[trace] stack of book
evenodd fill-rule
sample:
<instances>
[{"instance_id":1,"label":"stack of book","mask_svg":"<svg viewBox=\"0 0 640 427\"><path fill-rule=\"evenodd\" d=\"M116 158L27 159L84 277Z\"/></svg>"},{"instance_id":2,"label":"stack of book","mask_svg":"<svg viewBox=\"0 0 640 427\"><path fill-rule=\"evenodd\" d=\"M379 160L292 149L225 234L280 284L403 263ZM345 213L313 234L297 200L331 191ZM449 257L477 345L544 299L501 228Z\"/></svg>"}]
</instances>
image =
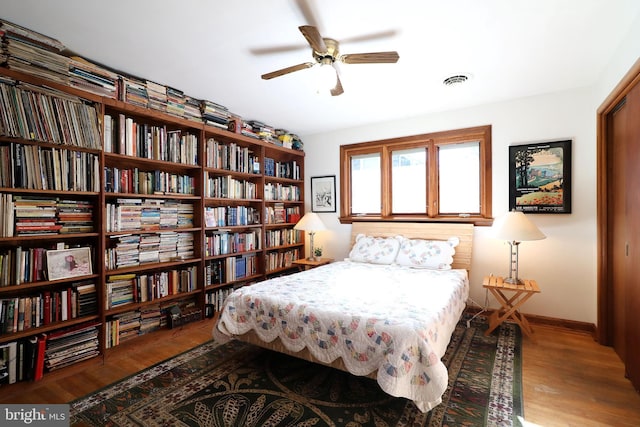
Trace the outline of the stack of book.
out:
<instances>
[{"instance_id":1,"label":"stack of book","mask_svg":"<svg viewBox=\"0 0 640 427\"><path fill-rule=\"evenodd\" d=\"M153 331L157 329L161 326L162 313L159 305L150 305L140 309L141 324L140 327L140 334L142 334Z\"/></svg>"},{"instance_id":2,"label":"stack of book","mask_svg":"<svg viewBox=\"0 0 640 427\"><path fill-rule=\"evenodd\" d=\"M120 76L120 81L118 86L119 90L119 99L128 103L146 108L149 104L149 100L146 83L144 80L129 76Z\"/></svg>"},{"instance_id":3,"label":"stack of book","mask_svg":"<svg viewBox=\"0 0 640 427\"><path fill-rule=\"evenodd\" d=\"M159 248L159 258L160 262L169 262L175 259L177 255L178 235L174 232L159 232L160 239Z\"/></svg>"},{"instance_id":4,"label":"stack of book","mask_svg":"<svg viewBox=\"0 0 640 427\"><path fill-rule=\"evenodd\" d=\"M139 260L140 264L152 263L156 263L160 261L159 254L160 236L154 233L152 234L144 234L140 235L139 252Z\"/></svg>"},{"instance_id":5,"label":"stack of book","mask_svg":"<svg viewBox=\"0 0 640 427\"><path fill-rule=\"evenodd\" d=\"M45 367L50 371L64 367L99 355L99 346L98 337L99 323L90 323L67 329L60 330L49 334L46 339L46 347L44 361Z\"/></svg>"},{"instance_id":6,"label":"stack of book","mask_svg":"<svg viewBox=\"0 0 640 427\"><path fill-rule=\"evenodd\" d=\"M250 127L252 132L260 138L260 139L273 144L282 146L282 144L275 134L275 129L271 126L257 120L250 120L246 122Z\"/></svg>"},{"instance_id":7,"label":"stack of book","mask_svg":"<svg viewBox=\"0 0 640 427\"><path fill-rule=\"evenodd\" d=\"M167 109L168 96L167 95L167 87L149 80L146 80L146 84L148 99L148 104L149 108L165 112Z\"/></svg>"},{"instance_id":8,"label":"stack of book","mask_svg":"<svg viewBox=\"0 0 640 427\"><path fill-rule=\"evenodd\" d=\"M176 253L176 258L180 260L189 259L194 257L194 237L192 233L177 233L177 242Z\"/></svg>"},{"instance_id":9,"label":"stack of book","mask_svg":"<svg viewBox=\"0 0 640 427\"><path fill-rule=\"evenodd\" d=\"M94 228L93 221L93 205L91 201L77 200L66 200L58 200L57 207L57 213L58 223L61 227L59 231L61 234L78 233L85 233L92 232Z\"/></svg>"},{"instance_id":10,"label":"stack of book","mask_svg":"<svg viewBox=\"0 0 640 427\"><path fill-rule=\"evenodd\" d=\"M140 334L140 330L141 320L139 311L136 310L120 314L114 316L114 320L116 323L116 330L117 334L116 345L121 343Z\"/></svg>"},{"instance_id":11,"label":"stack of book","mask_svg":"<svg viewBox=\"0 0 640 427\"><path fill-rule=\"evenodd\" d=\"M116 99L118 94L117 87L120 78L119 74L93 63L79 56L72 56L69 61L69 85L73 87L103 96Z\"/></svg>"},{"instance_id":12,"label":"stack of book","mask_svg":"<svg viewBox=\"0 0 640 427\"><path fill-rule=\"evenodd\" d=\"M193 227L194 206L190 203L174 203L175 206L177 206L177 228L189 228Z\"/></svg>"},{"instance_id":13,"label":"stack of book","mask_svg":"<svg viewBox=\"0 0 640 427\"><path fill-rule=\"evenodd\" d=\"M218 127L227 130L228 128L228 123L231 117L231 113L229 111L226 107L208 100L202 100L200 105L202 119L206 124Z\"/></svg>"},{"instance_id":14,"label":"stack of book","mask_svg":"<svg viewBox=\"0 0 640 427\"><path fill-rule=\"evenodd\" d=\"M116 240L115 248L107 248L105 251L105 263L108 269L124 268L139 265L139 249L140 235L125 235L123 236L114 236Z\"/></svg>"},{"instance_id":15,"label":"stack of book","mask_svg":"<svg viewBox=\"0 0 640 427\"><path fill-rule=\"evenodd\" d=\"M123 199L116 200L116 203L106 203L106 225L107 231L128 231L139 230L148 231L175 228L189 228L193 227L193 204L180 202L172 200L156 199Z\"/></svg>"},{"instance_id":16,"label":"stack of book","mask_svg":"<svg viewBox=\"0 0 640 427\"><path fill-rule=\"evenodd\" d=\"M4 20L0 20L0 62L11 69L51 80L63 84L68 84L69 58L61 54L67 48L57 40Z\"/></svg>"},{"instance_id":17,"label":"stack of book","mask_svg":"<svg viewBox=\"0 0 640 427\"><path fill-rule=\"evenodd\" d=\"M98 312L98 301L96 287L95 283L87 281L72 284L77 301L76 305L77 307L77 316L82 317L97 314Z\"/></svg>"},{"instance_id":18,"label":"stack of book","mask_svg":"<svg viewBox=\"0 0 640 427\"><path fill-rule=\"evenodd\" d=\"M57 222L57 203L56 198L49 197L27 196L16 195L14 198L15 220L15 236L57 234L62 227Z\"/></svg>"},{"instance_id":19,"label":"stack of book","mask_svg":"<svg viewBox=\"0 0 640 427\"><path fill-rule=\"evenodd\" d=\"M167 99L166 106L166 112L175 116L189 118L194 118L192 117L187 117L185 110L185 94L180 90L166 86L166 95ZM199 101L197 107L197 118L200 119L201 115L199 109ZM192 112L190 110L190 115Z\"/></svg>"},{"instance_id":20,"label":"stack of book","mask_svg":"<svg viewBox=\"0 0 640 427\"><path fill-rule=\"evenodd\" d=\"M113 275L108 277L106 285L106 291L105 308L107 310L118 307L135 302L134 294L136 287L136 275L132 273L130 274Z\"/></svg>"},{"instance_id":21,"label":"stack of book","mask_svg":"<svg viewBox=\"0 0 640 427\"><path fill-rule=\"evenodd\" d=\"M185 95L184 98L184 107L183 114L184 118L192 120L196 120L198 121L202 120L202 116L200 108L202 101L198 99Z\"/></svg>"}]
</instances>

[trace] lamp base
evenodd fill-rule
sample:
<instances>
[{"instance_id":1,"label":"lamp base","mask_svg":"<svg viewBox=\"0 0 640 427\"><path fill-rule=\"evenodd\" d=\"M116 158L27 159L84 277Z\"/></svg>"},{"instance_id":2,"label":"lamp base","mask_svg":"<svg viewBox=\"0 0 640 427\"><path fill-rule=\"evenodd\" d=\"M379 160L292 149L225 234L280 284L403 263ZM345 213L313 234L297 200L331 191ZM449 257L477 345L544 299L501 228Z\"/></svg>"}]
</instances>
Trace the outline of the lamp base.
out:
<instances>
[{"instance_id":1,"label":"lamp base","mask_svg":"<svg viewBox=\"0 0 640 427\"><path fill-rule=\"evenodd\" d=\"M524 284L524 283L521 279L517 278L509 277L504 279L504 282L510 284L514 285L523 286Z\"/></svg>"}]
</instances>

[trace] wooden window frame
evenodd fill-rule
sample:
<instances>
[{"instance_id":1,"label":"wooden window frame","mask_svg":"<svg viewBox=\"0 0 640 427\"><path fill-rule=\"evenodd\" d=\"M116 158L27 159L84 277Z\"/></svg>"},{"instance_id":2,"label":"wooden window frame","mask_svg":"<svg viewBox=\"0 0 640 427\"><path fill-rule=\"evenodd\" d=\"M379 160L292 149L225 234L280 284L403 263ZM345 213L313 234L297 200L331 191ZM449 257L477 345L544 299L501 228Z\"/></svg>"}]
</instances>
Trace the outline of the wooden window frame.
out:
<instances>
[{"instance_id":1,"label":"wooden window frame","mask_svg":"<svg viewBox=\"0 0 640 427\"><path fill-rule=\"evenodd\" d=\"M340 146L340 222L344 224L360 221L402 221L425 222L451 222L472 223L476 225L492 225L492 183L491 146L491 125L475 127L359 143ZM438 160L437 151L440 146L479 140L480 194L480 213L466 215L438 213ZM427 205L426 214L392 214L391 151L415 148L424 146L427 151ZM356 155L379 153L381 157L381 214L351 214L352 191L351 186L351 158Z\"/></svg>"}]
</instances>

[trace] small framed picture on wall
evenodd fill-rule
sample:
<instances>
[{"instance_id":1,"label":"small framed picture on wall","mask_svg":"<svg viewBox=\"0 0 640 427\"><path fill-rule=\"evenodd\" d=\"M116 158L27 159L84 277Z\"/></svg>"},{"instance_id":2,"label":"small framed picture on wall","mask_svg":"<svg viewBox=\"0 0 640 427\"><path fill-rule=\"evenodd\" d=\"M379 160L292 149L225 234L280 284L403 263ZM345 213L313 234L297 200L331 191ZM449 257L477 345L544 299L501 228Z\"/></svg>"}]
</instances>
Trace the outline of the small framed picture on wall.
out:
<instances>
[{"instance_id":1,"label":"small framed picture on wall","mask_svg":"<svg viewBox=\"0 0 640 427\"><path fill-rule=\"evenodd\" d=\"M336 178L334 174L330 176L323 176L311 177L311 208L312 212L336 212Z\"/></svg>"},{"instance_id":2,"label":"small framed picture on wall","mask_svg":"<svg viewBox=\"0 0 640 427\"><path fill-rule=\"evenodd\" d=\"M509 209L530 213L571 213L571 140L556 141L509 146Z\"/></svg>"}]
</instances>

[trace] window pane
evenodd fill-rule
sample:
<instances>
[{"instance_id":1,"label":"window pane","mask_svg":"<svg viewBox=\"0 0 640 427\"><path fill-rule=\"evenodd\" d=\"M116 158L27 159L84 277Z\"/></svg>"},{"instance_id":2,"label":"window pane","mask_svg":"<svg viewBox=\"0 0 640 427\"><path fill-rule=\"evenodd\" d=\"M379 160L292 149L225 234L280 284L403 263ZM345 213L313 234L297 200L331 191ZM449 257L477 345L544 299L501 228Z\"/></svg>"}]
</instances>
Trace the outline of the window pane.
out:
<instances>
[{"instance_id":1,"label":"window pane","mask_svg":"<svg viewBox=\"0 0 640 427\"><path fill-rule=\"evenodd\" d=\"M480 174L479 141L459 144L442 145L438 147L439 177L439 214L456 214L463 213L476 214L480 212Z\"/></svg>"},{"instance_id":2,"label":"window pane","mask_svg":"<svg viewBox=\"0 0 640 427\"><path fill-rule=\"evenodd\" d=\"M351 157L351 183L352 199L351 214L381 214L381 178L380 153L372 153L374 154L357 155Z\"/></svg>"},{"instance_id":3,"label":"window pane","mask_svg":"<svg viewBox=\"0 0 640 427\"><path fill-rule=\"evenodd\" d=\"M392 213L426 213L426 151L424 147L421 147L412 149L392 151Z\"/></svg>"}]
</instances>

